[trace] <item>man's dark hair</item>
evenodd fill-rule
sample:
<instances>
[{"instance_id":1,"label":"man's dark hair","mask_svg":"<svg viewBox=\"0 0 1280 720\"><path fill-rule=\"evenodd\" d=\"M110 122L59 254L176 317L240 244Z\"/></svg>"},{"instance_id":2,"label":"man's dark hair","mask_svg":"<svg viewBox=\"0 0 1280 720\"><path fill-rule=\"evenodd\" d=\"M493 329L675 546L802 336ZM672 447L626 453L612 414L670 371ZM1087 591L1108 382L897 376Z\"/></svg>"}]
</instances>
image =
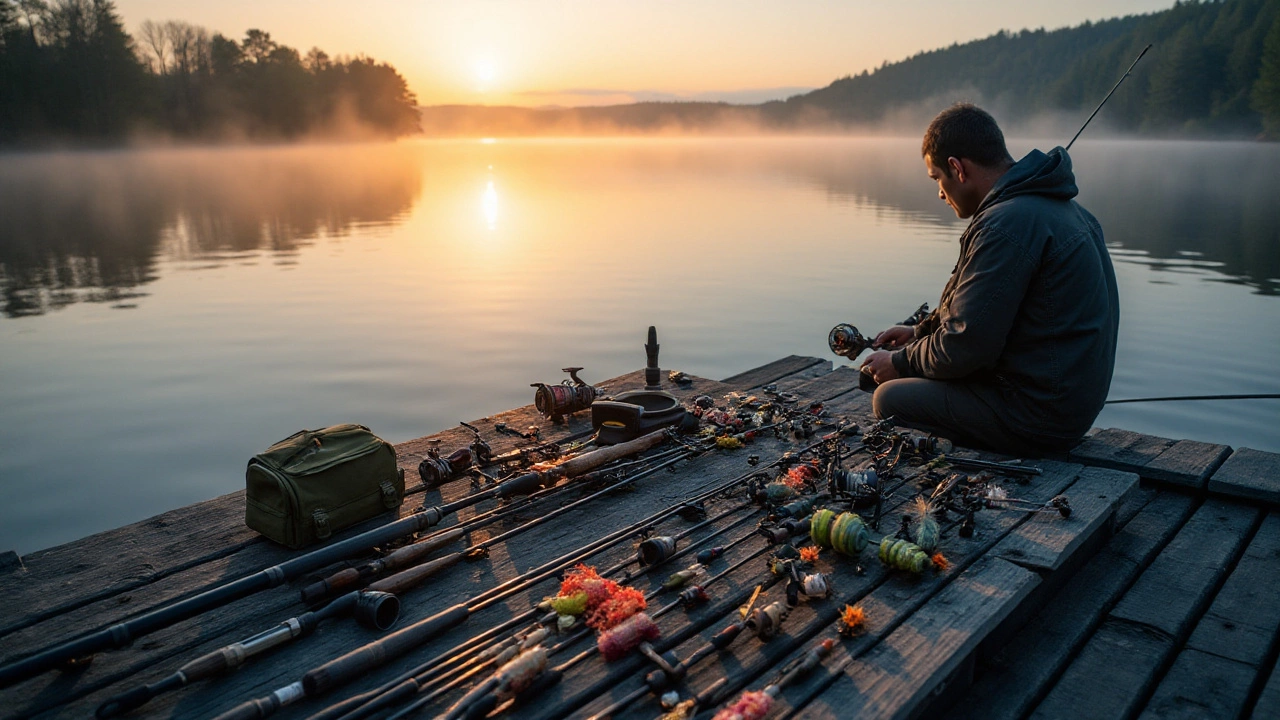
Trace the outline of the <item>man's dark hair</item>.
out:
<instances>
[{"instance_id":1,"label":"man's dark hair","mask_svg":"<svg viewBox=\"0 0 1280 720\"><path fill-rule=\"evenodd\" d=\"M970 103L956 103L936 116L926 130L922 145L922 156L926 156L950 178L950 170L945 159L952 157L967 159L985 167L995 167L1013 162L1007 150L1003 134L993 117L985 111Z\"/></svg>"}]
</instances>

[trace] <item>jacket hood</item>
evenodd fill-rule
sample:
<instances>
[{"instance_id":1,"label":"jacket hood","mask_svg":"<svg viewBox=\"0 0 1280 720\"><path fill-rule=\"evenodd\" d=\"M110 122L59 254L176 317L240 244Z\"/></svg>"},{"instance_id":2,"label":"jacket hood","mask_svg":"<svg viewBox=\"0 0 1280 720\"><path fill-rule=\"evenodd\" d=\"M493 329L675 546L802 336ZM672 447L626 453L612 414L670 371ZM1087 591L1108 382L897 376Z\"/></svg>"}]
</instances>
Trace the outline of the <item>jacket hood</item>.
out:
<instances>
[{"instance_id":1,"label":"jacket hood","mask_svg":"<svg viewBox=\"0 0 1280 720\"><path fill-rule=\"evenodd\" d=\"M980 205L977 212L1004 200L1023 195L1039 195L1068 201L1079 194L1072 169L1071 159L1062 147L1056 147L1047 154L1038 150L1033 150L1012 166L996 183Z\"/></svg>"}]
</instances>

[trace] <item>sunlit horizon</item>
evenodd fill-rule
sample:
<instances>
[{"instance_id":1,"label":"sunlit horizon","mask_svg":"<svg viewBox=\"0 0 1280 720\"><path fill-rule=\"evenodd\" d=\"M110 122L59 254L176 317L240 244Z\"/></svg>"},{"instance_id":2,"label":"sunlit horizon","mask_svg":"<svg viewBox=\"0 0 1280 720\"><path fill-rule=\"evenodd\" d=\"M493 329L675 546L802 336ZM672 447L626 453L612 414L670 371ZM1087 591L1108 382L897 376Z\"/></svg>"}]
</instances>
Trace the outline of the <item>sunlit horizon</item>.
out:
<instances>
[{"instance_id":1,"label":"sunlit horizon","mask_svg":"<svg viewBox=\"0 0 1280 720\"><path fill-rule=\"evenodd\" d=\"M336 57L365 55L391 64L401 72L422 105L456 104L581 107L649 101L698 100L750 104L789 97L921 52L985 37L1002 30L1051 29L1169 8L1172 0L1088 0L1071 4L1001 0L974 6L933 0L903 6L856 2L835 5L817 1L747 5L721 0L709 0L672 7L613 0L583 4L551 1L402 4L381 0L362 4L355 14L349 4L325 0L309 3L302 14L296 4L279 1L199 3L152 0L120 0L116 3L128 31L133 32L145 21L182 20L238 40L250 27L266 31L278 42L305 52L315 46Z\"/></svg>"}]
</instances>

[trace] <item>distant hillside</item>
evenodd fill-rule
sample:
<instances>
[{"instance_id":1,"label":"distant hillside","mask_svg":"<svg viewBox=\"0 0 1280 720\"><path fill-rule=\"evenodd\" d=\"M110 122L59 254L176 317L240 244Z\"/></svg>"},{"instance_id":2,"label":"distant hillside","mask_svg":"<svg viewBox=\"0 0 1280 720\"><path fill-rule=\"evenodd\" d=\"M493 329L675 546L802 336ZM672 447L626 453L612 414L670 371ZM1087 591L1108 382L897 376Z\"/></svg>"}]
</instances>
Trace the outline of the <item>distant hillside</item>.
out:
<instances>
[{"instance_id":1,"label":"distant hillside","mask_svg":"<svg viewBox=\"0 0 1280 720\"><path fill-rule=\"evenodd\" d=\"M1118 130L1155 135L1219 135L1280 137L1280 0L1228 0L1221 2L1184 2L1159 13L1121 18L1052 31L1001 32L984 39L927 52L858 75L841 78L825 88L784 100L755 105L712 103L650 103L590 108L546 109L470 106L423 107L423 130L431 135L491 135L853 130L907 124L913 130L947 104L959 99L975 100L991 108L1007 124L1027 123L1044 116L1068 113L1074 120L1086 117L1148 42L1155 46L1105 109L1105 123Z\"/></svg>"}]
</instances>

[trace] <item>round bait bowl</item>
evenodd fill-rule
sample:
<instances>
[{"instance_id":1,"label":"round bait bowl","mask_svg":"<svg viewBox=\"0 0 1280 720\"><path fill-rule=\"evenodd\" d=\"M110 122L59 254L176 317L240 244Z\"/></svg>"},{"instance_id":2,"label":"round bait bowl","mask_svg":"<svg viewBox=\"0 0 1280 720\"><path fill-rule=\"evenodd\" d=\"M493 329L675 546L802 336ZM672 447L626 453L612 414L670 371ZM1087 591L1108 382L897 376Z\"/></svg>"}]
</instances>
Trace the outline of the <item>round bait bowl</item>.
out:
<instances>
[{"instance_id":1,"label":"round bait bowl","mask_svg":"<svg viewBox=\"0 0 1280 720\"><path fill-rule=\"evenodd\" d=\"M685 419L687 412L674 395L660 391L633 391L620 394L610 401L597 401L592 406L592 424L599 432L598 442L602 444L612 444L626 441L660 428L678 425Z\"/></svg>"}]
</instances>

